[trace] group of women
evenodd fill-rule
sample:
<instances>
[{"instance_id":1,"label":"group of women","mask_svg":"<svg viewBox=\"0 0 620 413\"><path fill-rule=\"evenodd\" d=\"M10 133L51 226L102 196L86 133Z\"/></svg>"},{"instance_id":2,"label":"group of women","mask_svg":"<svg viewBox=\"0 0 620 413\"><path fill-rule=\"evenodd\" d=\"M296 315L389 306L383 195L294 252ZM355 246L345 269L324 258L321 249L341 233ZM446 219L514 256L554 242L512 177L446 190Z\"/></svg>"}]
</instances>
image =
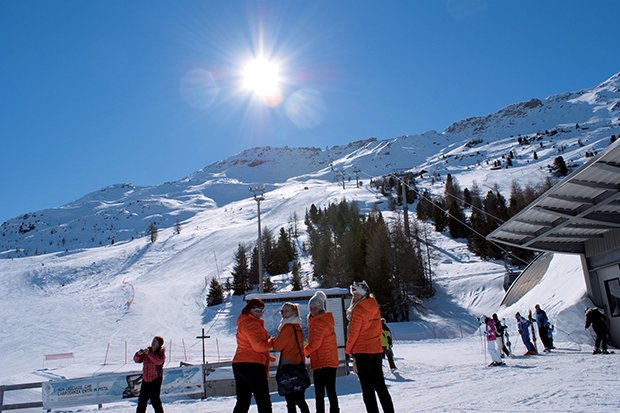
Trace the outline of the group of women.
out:
<instances>
[{"instance_id":1,"label":"group of women","mask_svg":"<svg viewBox=\"0 0 620 413\"><path fill-rule=\"evenodd\" d=\"M232 413L245 413L249 411L253 395L259 413L272 413L272 408L268 383L270 363L276 359L270 356L271 349L280 352L278 371L289 365L301 365L305 375L306 371L305 359L309 356L315 389L315 409L317 413L325 413L324 395L328 396L330 413L340 412L336 386L336 375L339 361L333 314L327 311L327 296L321 291L317 291L309 301L308 330L307 343L304 347L304 334L301 327L302 322L298 305L288 302L282 305L280 312L282 317L276 337L270 337L264 326L263 318L265 303L257 297L249 300L237 320L237 346L232 365L236 388L236 404ZM382 320L378 304L365 281L352 283L350 290L353 297L347 312L349 323L345 352L352 357L362 390L363 400L368 413L379 413L376 395L385 413L393 413L394 409L391 397L385 383L382 367ZM136 413L144 413L149 399L156 413L163 413L160 397L162 378L162 369L165 359L162 337L156 336L149 348L139 350L134 357L135 362L143 363L142 385ZM288 413L295 413L298 407L302 413L311 413L305 398L305 385L298 390L285 394Z\"/></svg>"},{"instance_id":2,"label":"group of women","mask_svg":"<svg viewBox=\"0 0 620 413\"><path fill-rule=\"evenodd\" d=\"M244 413L249 411L253 394L259 413L267 413L272 411L268 385L269 363L275 361L270 355L270 349L280 352L279 369L288 364L305 364L305 357L309 357L315 388L316 413L325 413L324 395L328 396L330 413L340 412L336 388L336 373L339 363L333 315L326 311L327 298L323 292L319 291L309 300L308 339L305 347L299 308L295 303L284 303L281 308L281 320L276 337L269 337L262 318L266 306L260 299L254 298L248 301L237 321L237 348L233 361L233 370L236 386L237 401L233 413ZM383 348L381 343L382 327L379 307L366 282L353 283L350 288L353 297L351 305L347 311L349 326L345 352L352 357L362 390L364 404L368 413L378 413L377 395L384 413L393 413L394 409L391 397L385 383L382 367ZM285 395L288 413L295 413L298 407L302 413L310 413L305 397L305 389Z\"/></svg>"}]
</instances>

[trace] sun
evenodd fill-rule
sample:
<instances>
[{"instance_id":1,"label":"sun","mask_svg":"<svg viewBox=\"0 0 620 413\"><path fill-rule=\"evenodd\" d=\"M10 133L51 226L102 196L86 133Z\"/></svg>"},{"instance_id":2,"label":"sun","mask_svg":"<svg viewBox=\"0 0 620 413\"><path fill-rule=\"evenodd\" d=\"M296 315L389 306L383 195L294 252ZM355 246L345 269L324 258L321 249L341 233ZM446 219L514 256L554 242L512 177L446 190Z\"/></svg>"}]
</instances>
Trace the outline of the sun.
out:
<instances>
[{"instance_id":1,"label":"sun","mask_svg":"<svg viewBox=\"0 0 620 413\"><path fill-rule=\"evenodd\" d=\"M280 89L280 69L278 64L261 57L252 60L245 65L242 76L243 80L243 86L250 91L263 99L267 104L275 99L277 100L281 94Z\"/></svg>"}]
</instances>

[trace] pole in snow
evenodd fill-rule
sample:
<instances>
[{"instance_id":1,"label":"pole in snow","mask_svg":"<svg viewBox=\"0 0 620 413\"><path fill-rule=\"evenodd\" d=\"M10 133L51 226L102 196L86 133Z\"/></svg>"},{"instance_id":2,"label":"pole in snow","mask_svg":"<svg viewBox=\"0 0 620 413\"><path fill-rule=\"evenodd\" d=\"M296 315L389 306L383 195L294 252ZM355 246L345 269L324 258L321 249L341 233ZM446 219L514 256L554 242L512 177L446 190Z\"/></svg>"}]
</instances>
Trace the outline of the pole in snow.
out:
<instances>
[{"instance_id":1,"label":"pole in snow","mask_svg":"<svg viewBox=\"0 0 620 413\"><path fill-rule=\"evenodd\" d=\"M203 374L203 398L207 398L206 389L206 364L205 343L205 339L210 338L210 336L205 335L205 332L203 327L202 329L202 333L201 335L196 337L197 339L201 339L202 343L202 356L203 360L202 364Z\"/></svg>"},{"instance_id":2,"label":"pole in snow","mask_svg":"<svg viewBox=\"0 0 620 413\"><path fill-rule=\"evenodd\" d=\"M258 219L258 239L257 243L258 259L259 285L259 293L263 294L264 290L263 281L264 275L263 271L262 254L262 244L261 223L260 202L264 200L264 194L265 190L263 185L248 188L253 192L254 198L257 203Z\"/></svg>"}]
</instances>

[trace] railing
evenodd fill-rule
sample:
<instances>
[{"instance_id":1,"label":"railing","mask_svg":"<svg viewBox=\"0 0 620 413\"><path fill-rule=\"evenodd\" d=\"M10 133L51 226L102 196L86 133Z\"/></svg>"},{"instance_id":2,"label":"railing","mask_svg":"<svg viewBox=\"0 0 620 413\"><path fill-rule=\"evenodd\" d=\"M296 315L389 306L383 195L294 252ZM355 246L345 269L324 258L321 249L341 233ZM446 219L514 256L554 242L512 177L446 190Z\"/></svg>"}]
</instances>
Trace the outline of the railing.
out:
<instances>
[{"instance_id":1,"label":"railing","mask_svg":"<svg viewBox=\"0 0 620 413\"><path fill-rule=\"evenodd\" d=\"M42 401L8 404L4 404L4 393L8 391L23 390L27 389L42 388L42 382L34 382L32 383L15 384L7 385L0 385L0 413L4 411L13 410L32 408L38 408L43 407Z\"/></svg>"},{"instance_id":2,"label":"railing","mask_svg":"<svg viewBox=\"0 0 620 413\"><path fill-rule=\"evenodd\" d=\"M0 385L0 413L4 411L43 407L42 401L7 404L4 404L4 393L10 391L42 388L42 382L33 382L29 383L4 385ZM198 398L206 396L231 396L235 394L235 380L227 378L218 380L207 380L206 391L199 392L187 395L188 398ZM228 367L232 367L232 361L227 361L223 362L209 363L205 367L208 373L217 368ZM277 391L277 386L275 380L275 372L277 365L272 365L270 370L271 372L269 382L270 391ZM341 376L349 374L352 369L348 362L346 362L338 367L337 372L337 376Z\"/></svg>"}]
</instances>

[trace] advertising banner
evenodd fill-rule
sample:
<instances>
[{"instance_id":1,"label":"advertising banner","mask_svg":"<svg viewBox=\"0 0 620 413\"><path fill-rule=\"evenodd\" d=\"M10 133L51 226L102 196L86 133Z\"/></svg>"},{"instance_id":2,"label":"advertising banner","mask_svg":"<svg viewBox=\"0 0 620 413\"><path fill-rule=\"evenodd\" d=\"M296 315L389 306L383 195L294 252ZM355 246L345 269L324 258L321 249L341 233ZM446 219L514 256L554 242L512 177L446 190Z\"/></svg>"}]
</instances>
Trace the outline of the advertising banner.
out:
<instances>
[{"instance_id":1,"label":"advertising banner","mask_svg":"<svg viewBox=\"0 0 620 413\"><path fill-rule=\"evenodd\" d=\"M142 380L142 373L120 373L72 379L51 381L42 383L42 395L44 408L59 408L83 405L110 403L117 402L138 397ZM202 366L186 366L177 368L164 369L161 393L162 398L201 393L203 389Z\"/></svg>"}]
</instances>

